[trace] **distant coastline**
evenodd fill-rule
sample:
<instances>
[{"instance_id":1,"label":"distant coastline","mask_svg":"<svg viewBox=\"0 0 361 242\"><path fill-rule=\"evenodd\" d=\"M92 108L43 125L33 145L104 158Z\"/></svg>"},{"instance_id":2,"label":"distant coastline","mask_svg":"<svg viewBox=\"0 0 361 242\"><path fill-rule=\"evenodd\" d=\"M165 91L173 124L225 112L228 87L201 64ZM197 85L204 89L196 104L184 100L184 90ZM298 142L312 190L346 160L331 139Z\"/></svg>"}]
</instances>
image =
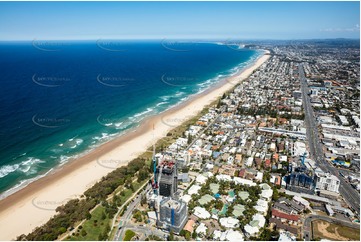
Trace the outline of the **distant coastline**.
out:
<instances>
[{"instance_id":1,"label":"distant coastline","mask_svg":"<svg viewBox=\"0 0 361 242\"><path fill-rule=\"evenodd\" d=\"M202 92L191 96L182 103L175 106L157 115L145 118L140 125L123 135L102 145L81 157L65 164L41 179L33 182L26 187L0 201L0 232L2 235L2 239L13 239L18 235L22 233L29 233L36 227L46 222L56 211L40 210L34 207L32 202L35 198L44 201L57 201L59 204L69 198L79 197L86 189L90 187L103 176L110 172L112 167L120 166L125 164L146 150L152 144L153 140L159 140L166 135L169 130L189 119L194 116L199 112L208 104L215 100L242 80L246 78L265 61L270 57L266 53L257 59L254 63L232 76L223 80ZM21 215L25 213L29 214L29 221L21 221ZM104 166L104 161L108 161L109 167ZM22 231L16 230L13 228L22 228ZM154 127L154 139L153 138L153 125ZM170 120L171 124L164 120Z\"/></svg>"}]
</instances>

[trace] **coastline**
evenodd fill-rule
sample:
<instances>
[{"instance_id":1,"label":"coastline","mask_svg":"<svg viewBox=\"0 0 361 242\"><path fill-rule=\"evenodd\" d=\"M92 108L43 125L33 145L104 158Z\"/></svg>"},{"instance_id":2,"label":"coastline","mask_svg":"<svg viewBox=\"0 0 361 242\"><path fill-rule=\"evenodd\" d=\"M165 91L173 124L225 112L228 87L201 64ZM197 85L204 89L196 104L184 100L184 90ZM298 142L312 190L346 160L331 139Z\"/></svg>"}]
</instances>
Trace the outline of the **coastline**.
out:
<instances>
[{"instance_id":1,"label":"coastline","mask_svg":"<svg viewBox=\"0 0 361 242\"><path fill-rule=\"evenodd\" d=\"M65 203L69 199L80 197L81 194L108 173L117 167L124 165L128 162L144 152L152 145L153 141L163 138L172 129L198 113L207 105L214 101L224 93L249 76L256 69L264 63L269 57L265 52L252 64L233 76L221 81L212 87L201 93L190 96L190 98L182 103L160 114L145 119L140 126L135 129L100 146L91 152L60 167L46 176L39 179L33 182L24 188L7 197L0 201L0 228L1 240L8 240L15 239L18 235L30 233L35 227L40 226L46 222L56 213L55 208ZM47 207L41 206L36 206L39 204L47 204ZM154 126L154 140L153 137L153 124Z\"/></svg>"}]
</instances>

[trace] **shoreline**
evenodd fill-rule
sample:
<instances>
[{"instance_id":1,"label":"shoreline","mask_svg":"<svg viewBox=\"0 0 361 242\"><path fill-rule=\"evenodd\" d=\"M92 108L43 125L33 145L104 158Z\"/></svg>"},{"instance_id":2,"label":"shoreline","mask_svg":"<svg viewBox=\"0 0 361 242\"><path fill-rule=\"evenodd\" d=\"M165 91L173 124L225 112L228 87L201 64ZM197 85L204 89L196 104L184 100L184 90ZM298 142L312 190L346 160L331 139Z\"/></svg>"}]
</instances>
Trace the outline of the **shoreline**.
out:
<instances>
[{"instance_id":1,"label":"shoreline","mask_svg":"<svg viewBox=\"0 0 361 242\"><path fill-rule=\"evenodd\" d=\"M15 193L25 188L32 183L47 176L59 171L63 166L67 164L75 161L82 157L87 155L105 144L113 141L123 136L128 133L133 132L140 126L148 119L156 116L160 116L165 113L185 103L189 100L195 99L198 96L208 93L214 89L219 87L225 84L229 78L238 75L250 67L263 55L268 51L260 50L264 52L260 54L249 63L240 69L233 73L227 76L222 78L217 82L213 83L204 89L196 93L191 94L183 100L179 101L179 102L172 105L156 114L152 114L143 118L139 121L138 125L122 131L120 133L116 134L108 140L101 142L93 147L89 147L82 151L74 155L70 156L68 160L53 167L49 170L42 174L40 174L35 177L20 181L20 183L12 187L7 190L0 193L0 202ZM173 129L179 125L172 125Z\"/></svg>"},{"instance_id":2,"label":"shoreline","mask_svg":"<svg viewBox=\"0 0 361 242\"><path fill-rule=\"evenodd\" d=\"M137 125L126 130L124 130L117 134L111 135L110 139L99 143L92 147L91 146L76 154L71 156L63 163L61 162L47 171L34 177L20 181L20 183L0 193L0 201L25 188L32 183L47 176L59 171L63 166L67 164L75 161L82 157L87 155L105 144L113 141L123 136L128 133L133 132L140 126L148 119L156 116L160 116L165 113L185 103L189 100L193 100L198 96L208 93L214 89L219 87L225 84L229 78L238 75L250 67L263 55L268 51L262 50L262 52L255 57L257 58L252 58L250 63L246 62L247 64L241 68L237 69L237 71L222 78L218 81L213 83L207 87L195 93L189 95L185 98L161 111L158 113L149 115L138 121L137 120ZM172 125L173 129L179 125Z\"/></svg>"},{"instance_id":3,"label":"shoreline","mask_svg":"<svg viewBox=\"0 0 361 242\"><path fill-rule=\"evenodd\" d=\"M262 54L252 63L234 75L224 79L202 92L197 94L192 95L185 101L169 109L154 116L145 118L138 127L130 130L126 133L103 144L83 156L70 161L47 175L29 184L25 187L6 197L0 201L0 228L1 240L8 240L15 239L18 235L30 233L35 227L40 226L45 223L56 213L55 208L63 204L68 200L80 196L83 192L89 188L104 176L121 165L125 165L130 161L146 151L151 146L153 142L162 138L172 129L199 113L206 106L234 87L238 83L247 78L256 69L260 66L270 57L268 51ZM114 166L107 166L103 164L111 164ZM26 220L23 218L26 213Z\"/></svg>"}]
</instances>

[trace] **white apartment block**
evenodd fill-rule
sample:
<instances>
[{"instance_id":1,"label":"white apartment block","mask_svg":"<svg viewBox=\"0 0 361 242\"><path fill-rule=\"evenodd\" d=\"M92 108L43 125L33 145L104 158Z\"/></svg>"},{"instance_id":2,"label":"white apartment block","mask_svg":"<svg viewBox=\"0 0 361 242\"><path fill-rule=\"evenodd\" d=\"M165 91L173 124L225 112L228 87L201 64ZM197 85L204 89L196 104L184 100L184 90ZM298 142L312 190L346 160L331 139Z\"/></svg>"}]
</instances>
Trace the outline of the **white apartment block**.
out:
<instances>
[{"instance_id":1,"label":"white apartment block","mask_svg":"<svg viewBox=\"0 0 361 242\"><path fill-rule=\"evenodd\" d=\"M320 169L319 168L315 170L315 176L316 186L315 188L319 190L324 190L332 192L339 193L340 180L335 176L331 174L327 173L325 173Z\"/></svg>"}]
</instances>

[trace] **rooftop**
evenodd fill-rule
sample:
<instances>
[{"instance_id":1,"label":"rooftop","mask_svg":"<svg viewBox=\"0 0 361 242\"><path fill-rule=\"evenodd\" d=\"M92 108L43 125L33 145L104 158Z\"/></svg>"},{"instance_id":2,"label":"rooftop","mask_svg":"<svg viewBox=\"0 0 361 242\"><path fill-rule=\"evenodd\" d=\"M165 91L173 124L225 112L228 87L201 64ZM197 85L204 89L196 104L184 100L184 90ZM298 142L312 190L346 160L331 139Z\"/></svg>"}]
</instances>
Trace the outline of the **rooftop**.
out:
<instances>
[{"instance_id":1,"label":"rooftop","mask_svg":"<svg viewBox=\"0 0 361 242\"><path fill-rule=\"evenodd\" d=\"M239 224L239 220L231 217L226 217L228 218L221 218L220 220L220 224L225 227L228 228L234 228L238 226Z\"/></svg>"},{"instance_id":2,"label":"rooftop","mask_svg":"<svg viewBox=\"0 0 361 242\"><path fill-rule=\"evenodd\" d=\"M238 204L234 206L234 209L232 213L235 217L239 217L239 216L243 215L243 213L245 210L245 206L243 205Z\"/></svg>"},{"instance_id":3,"label":"rooftop","mask_svg":"<svg viewBox=\"0 0 361 242\"><path fill-rule=\"evenodd\" d=\"M215 199L214 197L208 194L207 194L203 196L197 201L202 205L204 205Z\"/></svg>"},{"instance_id":4,"label":"rooftop","mask_svg":"<svg viewBox=\"0 0 361 242\"><path fill-rule=\"evenodd\" d=\"M297 215L290 215L282 212L275 209L272 209L272 216L279 217L277 218L282 218L292 221L299 221L299 216Z\"/></svg>"},{"instance_id":5,"label":"rooftop","mask_svg":"<svg viewBox=\"0 0 361 242\"><path fill-rule=\"evenodd\" d=\"M239 197L243 200L245 200L249 197L249 193L246 191L240 191L238 194Z\"/></svg>"}]
</instances>

